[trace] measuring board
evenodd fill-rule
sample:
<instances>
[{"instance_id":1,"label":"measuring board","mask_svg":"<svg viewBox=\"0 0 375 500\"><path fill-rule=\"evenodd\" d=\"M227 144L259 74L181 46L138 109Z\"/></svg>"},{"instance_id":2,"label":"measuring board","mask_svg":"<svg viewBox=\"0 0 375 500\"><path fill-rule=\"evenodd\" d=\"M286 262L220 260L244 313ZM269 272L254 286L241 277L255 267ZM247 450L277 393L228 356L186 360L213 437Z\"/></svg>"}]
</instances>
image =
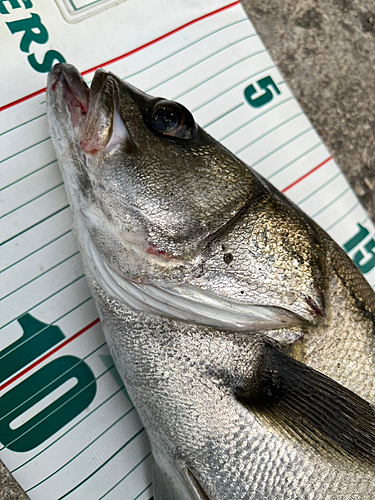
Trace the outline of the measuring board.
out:
<instances>
[{"instance_id":1,"label":"measuring board","mask_svg":"<svg viewBox=\"0 0 375 500\"><path fill-rule=\"evenodd\" d=\"M287 86L239 3L217 0L185 2L181 0L170 0L68 1L14 0L0 3L3 80L0 91L1 273L0 338L0 457L32 500L70 499L147 500L152 496L151 472L152 460L146 434L116 370L105 342L100 322L84 276L66 194L47 126L45 96L46 74L53 63L67 61L78 67L89 83L97 67L103 67L152 95L179 101L192 111L196 120L203 128L271 182L296 203L330 234L349 254L373 287L375 283L374 227L342 174Z\"/></svg>"}]
</instances>

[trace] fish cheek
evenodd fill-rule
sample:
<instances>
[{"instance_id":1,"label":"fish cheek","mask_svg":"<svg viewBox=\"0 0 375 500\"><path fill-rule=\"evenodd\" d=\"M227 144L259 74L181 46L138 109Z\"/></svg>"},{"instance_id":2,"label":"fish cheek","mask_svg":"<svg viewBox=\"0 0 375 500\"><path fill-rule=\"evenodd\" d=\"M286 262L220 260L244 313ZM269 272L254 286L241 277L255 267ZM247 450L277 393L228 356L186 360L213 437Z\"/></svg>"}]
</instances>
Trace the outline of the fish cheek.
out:
<instances>
[{"instance_id":1,"label":"fish cheek","mask_svg":"<svg viewBox=\"0 0 375 500\"><path fill-rule=\"evenodd\" d=\"M320 316L324 316L324 291L327 285L325 264L314 240L310 234L310 229L287 207L274 202L267 195L261 194L252 199L238 216L221 228L207 244L202 261L203 274L195 280L194 284L240 302L285 308L312 323L316 323Z\"/></svg>"}]
</instances>

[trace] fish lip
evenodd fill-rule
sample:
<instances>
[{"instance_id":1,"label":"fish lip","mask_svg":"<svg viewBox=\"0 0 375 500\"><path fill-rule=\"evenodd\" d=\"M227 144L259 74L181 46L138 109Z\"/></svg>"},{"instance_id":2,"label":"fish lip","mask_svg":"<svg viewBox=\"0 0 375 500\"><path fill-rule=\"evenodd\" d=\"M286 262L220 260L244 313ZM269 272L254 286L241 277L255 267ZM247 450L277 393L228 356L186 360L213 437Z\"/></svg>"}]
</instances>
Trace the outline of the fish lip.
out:
<instances>
[{"instance_id":1,"label":"fish lip","mask_svg":"<svg viewBox=\"0 0 375 500\"><path fill-rule=\"evenodd\" d=\"M95 73L91 83L91 87L88 90L88 94L89 98L88 103L88 114L93 112L97 101L99 100L102 93L103 89L106 84L107 80L115 78L111 73L107 72L100 67ZM114 97L112 94L112 98Z\"/></svg>"},{"instance_id":2,"label":"fish lip","mask_svg":"<svg viewBox=\"0 0 375 500\"><path fill-rule=\"evenodd\" d=\"M100 68L96 71L92 80L90 89L75 66L67 63L58 63L53 67L48 76L47 90L50 95L57 91L60 83L63 91L63 98L66 102L71 95L80 103L83 113L86 114L88 110L91 101L95 100L100 93L107 79L111 74Z\"/></svg>"},{"instance_id":3,"label":"fish lip","mask_svg":"<svg viewBox=\"0 0 375 500\"><path fill-rule=\"evenodd\" d=\"M84 153L94 154L102 149L93 147L93 136L95 139L95 123L99 122L96 128L100 130L100 110L102 106L102 100L104 99L108 108L115 109L116 88L118 83L114 81L116 77L110 73L100 68L95 73L91 83L90 89L77 69L71 64L61 63L54 66L49 75L47 90L47 101L50 106L52 113L60 119L56 120L61 123L63 121L58 116L62 113L65 119L67 131L73 137Z\"/></svg>"},{"instance_id":4,"label":"fish lip","mask_svg":"<svg viewBox=\"0 0 375 500\"><path fill-rule=\"evenodd\" d=\"M73 123L74 124L87 114L89 105L89 96L90 92L87 85L78 71L72 64L60 63L54 66L50 72L48 79L47 92L51 99L57 100L59 94L66 104ZM57 97L53 97L54 93Z\"/></svg>"}]
</instances>

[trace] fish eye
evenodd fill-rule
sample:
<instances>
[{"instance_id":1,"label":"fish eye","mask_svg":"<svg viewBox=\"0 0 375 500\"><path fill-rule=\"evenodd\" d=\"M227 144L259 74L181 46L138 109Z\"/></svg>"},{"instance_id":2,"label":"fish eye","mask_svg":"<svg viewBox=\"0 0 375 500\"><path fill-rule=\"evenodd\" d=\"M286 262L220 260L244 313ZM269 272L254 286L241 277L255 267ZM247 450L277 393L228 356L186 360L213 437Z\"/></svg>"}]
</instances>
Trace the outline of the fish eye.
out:
<instances>
[{"instance_id":1,"label":"fish eye","mask_svg":"<svg viewBox=\"0 0 375 500\"><path fill-rule=\"evenodd\" d=\"M176 138L187 139L191 139L195 137L197 129L196 124L192 115L185 107L177 103L165 100L161 100L152 108L149 120L150 128L158 133Z\"/></svg>"}]
</instances>

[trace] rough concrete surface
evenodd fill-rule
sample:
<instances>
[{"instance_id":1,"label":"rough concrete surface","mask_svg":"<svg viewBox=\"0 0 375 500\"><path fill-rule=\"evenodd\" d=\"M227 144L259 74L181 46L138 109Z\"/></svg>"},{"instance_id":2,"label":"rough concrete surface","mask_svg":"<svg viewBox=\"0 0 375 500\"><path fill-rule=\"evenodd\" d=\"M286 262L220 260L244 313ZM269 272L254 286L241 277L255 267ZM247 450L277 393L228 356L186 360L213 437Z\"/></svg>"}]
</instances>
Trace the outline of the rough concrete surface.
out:
<instances>
[{"instance_id":1,"label":"rough concrete surface","mask_svg":"<svg viewBox=\"0 0 375 500\"><path fill-rule=\"evenodd\" d=\"M267 0L243 0L244 7L294 94L348 179L373 221L375 221L375 23L375 3L371 0ZM28 498L14 481L5 468L0 466L0 500L24 500Z\"/></svg>"},{"instance_id":2,"label":"rough concrete surface","mask_svg":"<svg viewBox=\"0 0 375 500\"><path fill-rule=\"evenodd\" d=\"M18 484L12 477L4 465L0 461L0 500L28 500L29 498L23 491Z\"/></svg>"},{"instance_id":3,"label":"rough concrete surface","mask_svg":"<svg viewBox=\"0 0 375 500\"><path fill-rule=\"evenodd\" d=\"M371 0L243 0L243 5L279 69L306 113L344 173L373 220L375 219L375 115L375 3Z\"/></svg>"}]
</instances>

